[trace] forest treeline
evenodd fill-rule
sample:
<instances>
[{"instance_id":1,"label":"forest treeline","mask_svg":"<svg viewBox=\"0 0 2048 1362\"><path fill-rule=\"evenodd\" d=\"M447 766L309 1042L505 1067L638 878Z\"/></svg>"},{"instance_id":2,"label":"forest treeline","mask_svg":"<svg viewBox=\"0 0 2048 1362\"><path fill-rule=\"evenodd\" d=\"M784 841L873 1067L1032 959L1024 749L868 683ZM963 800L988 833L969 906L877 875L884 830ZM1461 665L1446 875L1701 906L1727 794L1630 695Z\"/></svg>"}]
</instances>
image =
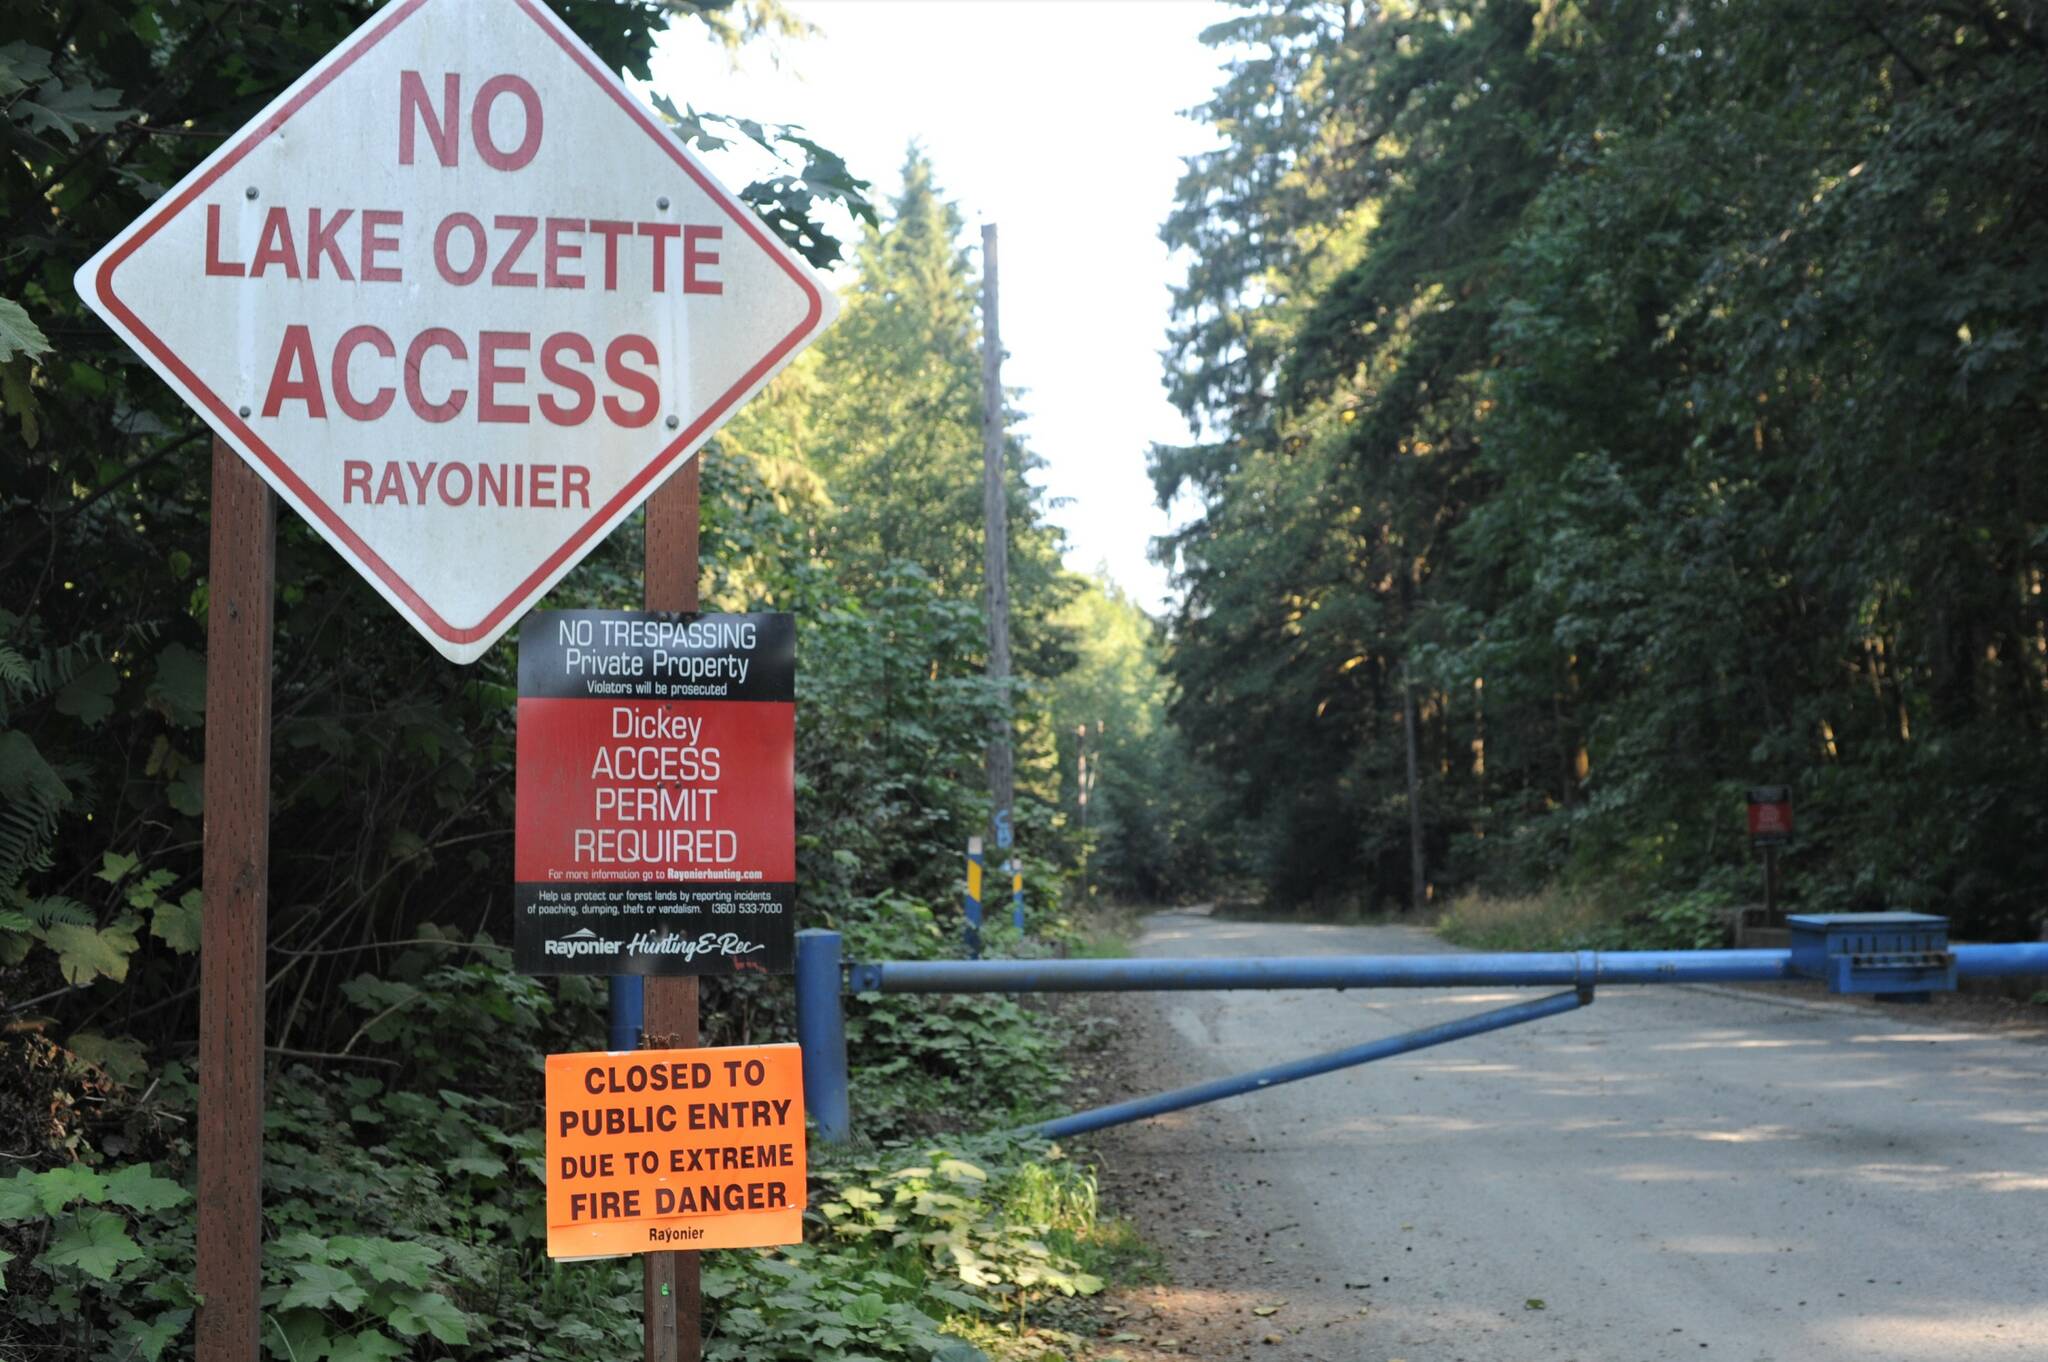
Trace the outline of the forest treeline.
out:
<instances>
[{"instance_id":1,"label":"forest treeline","mask_svg":"<svg viewBox=\"0 0 2048 1362\"><path fill-rule=\"evenodd\" d=\"M1274 900L1406 905L1410 896L1408 743L1414 742L1428 898L1573 886L1690 933L1761 889L1743 826L1747 786L1791 785L1799 833L1785 860L1787 898L1808 911L1890 907L1949 912L1969 934L2035 934L2048 878L2048 601L2048 425L2048 11L2029 0L1720 0L1705 4L1245 2L1206 37L1230 58L1227 81L1201 112L1219 145L1191 162L1164 237L1189 257L1167 383L1203 439L1153 454L1158 493L1197 510L1165 547L1185 588L1169 656L1175 724L1220 783L1234 853Z\"/></svg>"},{"instance_id":2,"label":"forest treeline","mask_svg":"<svg viewBox=\"0 0 2048 1362\"><path fill-rule=\"evenodd\" d=\"M91 253L373 12L369 3L36 0L0 24L0 201L8 227L0 277L0 1153L0 1357L190 1355L192 1182L205 710L209 446L206 427L74 297L71 275ZM639 1351L638 1266L550 1264L541 1253L541 1056L603 1046L602 981L528 978L510 969L516 665L512 637L467 668L444 663L322 540L290 513L279 516L271 808L264 1347L277 1358L564 1357ZM818 137L670 102L654 100L676 134L704 151L745 143L768 169L739 194L843 289L842 318L703 453L703 598L707 609L793 611L798 618L798 925L839 927L853 959L959 953L965 845L991 815L982 752L997 715L1013 718L1031 941L1019 940L996 905L993 949L1042 951L1071 936L1062 908L1083 854L1075 730L1107 719L1120 737L1158 728L1157 628L1113 589L1066 571L1030 449L1012 440L1008 465L1016 686L1006 695L984 676L979 281L958 214L914 149L887 196L855 178ZM1060 1048L1039 1020L1005 999L862 1002L848 1016L865 1164L817 1163L809 1244L779 1253L715 1255L704 1278L713 1358L878 1356L969 1362L1044 1296L1096 1289L1093 1184L1040 1146L972 1142L1053 1099ZM773 4L584 1L557 7L606 61L643 79L655 28L728 46L803 28ZM794 1024L786 979L707 984L706 1043L787 1040ZM637 515L549 594L549 607L635 608L644 599ZM1110 885L1122 860L1104 857L1091 873Z\"/></svg>"}]
</instances>

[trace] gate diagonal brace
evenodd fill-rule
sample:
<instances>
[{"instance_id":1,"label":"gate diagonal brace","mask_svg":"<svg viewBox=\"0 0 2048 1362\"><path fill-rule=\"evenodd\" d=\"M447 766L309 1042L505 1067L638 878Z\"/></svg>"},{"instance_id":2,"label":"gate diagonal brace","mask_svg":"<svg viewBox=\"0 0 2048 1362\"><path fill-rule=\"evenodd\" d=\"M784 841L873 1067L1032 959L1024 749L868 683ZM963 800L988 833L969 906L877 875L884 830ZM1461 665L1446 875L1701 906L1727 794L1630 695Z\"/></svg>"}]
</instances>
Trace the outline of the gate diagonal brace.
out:
<instances>
[{"instance_id":1,"label":"gate diagonal brace","mask_svg":"<svg viewBox=\"0 0 2048 1362\"><path fill-rule=\"evenodd\" d=\"M1410 1052L1572 1011L1593 1002L1593 985L1584 982L1571 991L1511 1005L1433 1026L1292 1062L1082 1112L1027 1127L1028 1133L1056 1139L1116 1126Z\"/></svg>"}]
</instances>

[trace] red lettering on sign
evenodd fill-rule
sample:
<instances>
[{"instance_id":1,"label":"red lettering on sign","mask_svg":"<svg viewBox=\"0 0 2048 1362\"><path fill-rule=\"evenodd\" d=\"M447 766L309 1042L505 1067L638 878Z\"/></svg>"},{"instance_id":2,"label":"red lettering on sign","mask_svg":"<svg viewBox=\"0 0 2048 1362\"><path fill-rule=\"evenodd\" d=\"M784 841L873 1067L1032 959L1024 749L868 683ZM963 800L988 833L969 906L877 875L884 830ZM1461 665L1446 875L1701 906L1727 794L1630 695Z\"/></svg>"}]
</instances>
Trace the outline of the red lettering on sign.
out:
<instances>
[{"instance_id":1,"label":"red lettering on sign","mask_svg":"<svg viewBox=\"0 0 2048 1362\"><path fill-rule=\"evenodd\" d=\"M344 281L354 281L354 276L338 245L338 234L355 210L343 208L324 221L321 208L311 208L309 212L308 240L306 271L308 279L320 279L321 260L323 255L331 261L339 278Z\"/></svg>"},{"instance_id":2,"label":"red lettering on sign","mask_svg":"<svg viewBox=\"0 0 2048 1362\"><path fill-rule=\"evenodd\" d=\"M491 77L479 88L470 110L471 136L480 157L494 169L513 172L524 167L537 153L544 133L541 101L531 84L516 75L502 74ZM409 69L399 74L399 164L413 166L416 158L416 128L423 128L441 166L454 167L458 164L460 132L460 76L454 72L442 75L442 100L438 114L430 101L421 73ZM499 146L491 124L492 109L502 95L511 94L521 106L524 124L519 143L510 152Z\"/></svg>"},{"instance_id":3,"label":"red lettering on sign","mask_svg":"<svg viewBox=\"0 0 2048 1362\"><path fill-rule=\"evenodd\" d=\"M549 217L546 223L544 258L545 284L547 288L582 289L586 285L582 274L566 274L559 267L565 262L580 260L582 255L581 243L571 244L562 240L563 232L582 233L585 223L579 219L565 219Z\"/></svg>"},{"instance_id":4,"label":"red lettering on sign","mask_svg":"<svg viewBox=\"0 0 2048 1362\"><path fill-rule=\"evenodd\" d=\"M454 387L447 398L438 404L426 401L420 382L420 368L428 351L435 348L442 349L457 361L466 360L468 352L460 337L446 328L434 327L421 332L408 347L404 367L404 383L407 400L414 413L424 421L437 424L451 420L463 410L467 400L466 390Z\"/></svg>"},{"instance_id":5,"label":"red lettering on sign","mask_svg":"<svg viewBox=\"0 0 2048 1362\"><path fill-rule=\"evenodd\" d=\"M292 280L322 278L323 260L340 281L401 282L402 268L384 259L400 250L400 238L392 230L402 225L403 213L395 210L364 210L360 227L358 269L353 269L342 244L341 233L357 210L309 208L306 213L306 251L299 252L289 209L279 204L266 210L254 255L249 265L223 258L221 204L206 206L205 263L206 276L261 278L272 270Z\"/></svg>"},{"instance_id":6,"label":"red lettering on sign","mask_svg":"<svg viewBox=\"0 0 2048 1362\"><path fill-rule=\"evenodd\" d=\"M643 223L637 225L636 234L651 238L653 242L651 284L651 291L657 293L664 292L666 284L667 245L681 234L681 228L674 223Z\"/></svg>"},{"instance_id":7,"label":"red lettering on sign","mask_svg":"<svg viewBox=\"0 0 2048 1362\"><path fill-rule=\"evenodd\" d=\"M538 95L528 82L516 75L502 74L488 79L479 90L471 111L472 133L478 152L493 169L510 172L522 169L536 155L542 140L543 126L542 108ZM505 152L496 145L490 124L491 108L499 95L511 93L521 103L524 114L524 130L521 142L512 152Z\"/></svg>"},{"instance_id":8,"label":"red lettering on sign","mask_svg":"<svg viewBox=\"0 0 2048 1362\"><path fill-rule=\"evenodd\" d=\"M682 293L714 296L723 293L723 281L709 275L719 267L724 230L721 226L499 214L490 219L498 240L494 249L478 216L459 210L443 217L436 225L433 243L435 267L442 279L459 287L475 283L489 266L491 284L496 287L583 290L594 282L581 265L586 253L583 234L595 234L602 242L602 288L612 292L619 287L622 241L643 238L649 242L648 280L652 292L668 288L671 244L681 240ZM346 278L346 267L332 243L341 225L340 219L324 224L316 210L312 216L315 250L327 253ZM374 275L366 252L364 278L396 279L397 271ZM525 258L538 237L538 265ZM378 249L396 249L396 240L378 238ZM217 272L237 273L242 266L228 261ZM382 214L383 219L396 222L397 214ZM455 243L457 235L468 237L462 246ZM312 262L312 278L318 274L316 261ZM218 250L209 243L210 259Z\"/></svg>"},{"instance_id":9,"label":"red lettering on sign","mask_svg":"<svg viewBox=\"0 0 2048 1362\"><path fill-rule=\"evenodd\" d=\"M365 347L386 361L399 357L394 339L379 327L365 324L346 329L331 350L329 375L323 383L309 326L296 324L285 327L263 403L263 416L276 417L287 401L302 401L313 419L325 419L328 386L342 415L359 422L379 421L391 411L401 386L408 406L421 421L442 425L467 410L471 388L452 380L444 397L429 397L423 371L437 350L459 367L470 359L470 347L460 335L445 327L426 327L406 345L398 381L359 387L353 365ZM554 426L577 426L588 420L598 408L593 341L572 331L548 335L539 348L540 377L550 386L536 393L542 416ZM519 388L528 382L528 367L519 361L535 348L531 332L485 331L478 334L475 378L476 418L479 423L526 424L532 420L532 403L520 399ZM658 349L647 337L628 334L614 339L605 350L604 373L613 390L603 397L603 411L616 424L634 429L652 422L661 404Z\"/></svg>"},{"instance_id":10,"label":"red lettering on sign","mask_svg":"<svg viewBox=\"0 0 2048 1362\"><path fill-rule=\"evenodd\" d=\"M555 495L555 467L551 465L535 465L530 469L529 478L530 501L533 506L543 508L552 508L556 506Z\"/></svg>"},{"instance_id":11,"label":"red lettering on sign","mask_svg":"<svg viewBox=\"0 0 2048 1362\"><path fill-rule=\"evenodd\" d=\"M604 288L609 291L617 288L618 245L620 236L633 235L633 224L625 221L592 219L587 223L588 229L604 238Z\"/></svg>"},{"instance_id":12,"label":"red lettering on sign","mask_svg":"<svg viewBox=\"0 0 2048 1362\"><path fill-rule=\"evenodd\" d=\"M512 243L500 257L491 274L491 285L503 287L535 287L538 277L531 271L514 272L513 267L538 229L538 219L533 217L500 215L493 218L493 226L501 231L511 231L515 234Z\"/></svg>"},{"instance_id":13,"label":"red lettering on sign","mask_svg":"<svg viewBox=\"0 0 2048 1362\"><path fill-rule=\"evenodd\" d=\"M500 404L496 399L499 383L524 383L526 368L498 363L500 351L524 353L530 346L530 332L486 331L481 333L478 371L479 421L486 423L527 423L530 418L526 405Z\"/></svg>"},{"instance_id":14,"label":"red lettering on sign","mask_svg":"<svg viewBox=\"0 0 2048 1362\"><path fill-rule=\"evenodd\" d=\"M413 165L415 156L414 113L425 128L441 165L454 168L458 161L460 76L451 72L443 76L442 114L436 118L419 71L406 70L400 73L399 160L400 165Z\"/></svg>"},{"instance_id":15,"label":"red lettering on sign","mask_svg":"<svg viewBox=\"0 0 2048 1362\"><path fill-rule=\"evenodd\" d=\"M352 393L349 364L354 350L364 344L370 345L384 359L395 359L395 346L388 335L376 327L363 325L352 328L343 334L333 353L330 372L337 405L346 416L359 421L376 421L387 412L395 399L395 389L391 386L382 387L368 402L359 401Z\"/></svg>"},{"instance_id":16,"label":"red lettering on sign","mask_svg":"<svg viewBox=\"0 0 2048 1362\"><path fill-rule=\"evenodd\" d=\"M378 256L399 250L399 238L395 235L383 235L380 228L402 226L403 214L396 210L363 210L361 226L361 279L366 282L402 282L402 269L395 266L386 266L379 263Z\"/></svg>"},{"instance_id":17,"label":"red lettering on sign","mask_svg":"<svg viewBox=\"0 0 2048 1362\"><path fill-rule=\"evenodd\" d=\"M722 281L700 278L697 272L700 266L716 266L720 258L717 253L700 248L699 242L722 239L722 227L693 225L684 227L683 240L684 294L722 294Z\"/></svg>"},{"instance_id":18,"label":"red lettering on sign","mask_svg":"<svg viewBox=\"0 0 2048 1362\"><path fill-rule=\"evenodd\" d=\"M249 278L260 278L272 263L281 264L287 278L298 279L301 274L287 212L281 205L267 210L255 253L249 268Z\"/></svg>"},{"instance_id":19,"label":"red lettering on sign","mask_svg":"<svg viewBox=\"0 0 2048 1362\"><path fill-rule=\"evenodd\" d=\"M415 504L426 504L427 486L435 467L433 463L428 463L423 471L417 462L408 461L406 468L413 480L415 497Z\"/></svg>"},{"instance_id":20,"label":"red lettering on sign","mask_svg":"<svg viewBox=\"0 0 2048 1362\"><path fill-rule=\"evenodd\" d=\"M483 226L477 218L467 212L456 212L445 217L437 227L434 243L436 268L444 280L458 286L467 286L481 275L487 261L487 245ZM470 233L470 262L466 269L457 271L452 264L448 248L449 237L455 229Z\"/></svg>"},{"instance_id":21,"label":"red lettering on sign","mask_svg":"<svg viewBox=\"0 0 2048 1362\"><path fill-rule=\"evenodd\" d=\"M587 420L596 408L595 384L589 376L563 362L562 357L566 352L586 365L594 363L595 355L590 342L580 335L565 332L552 335L544 342L540 352L540 369L545 379L570 393L574 399L573 405L564 405L551 394L542 394L537 402L546 421L559 426L576 426Z\"/></svg>"},{"instance_id":22,"label":"red lettering on sign","mask_svg":"<svg viewBox=\"0 0 2048 1362\"><path fill-rule=\"evenodd\" d=\"M308 417L325 420L326 408L308 327L302 324L293 324L286 327L262 410L265 418L278 416L284 401L297 399L306 404Z\"/></svg>"},{"instance_id":23,"label":"red lettering on sign","mask_svg":"<svg viewBox=\"0 0 2048 1362\"><path fill-rule=\"evenodd\" d=\"M217 204L207 204L206 211L205 275L210 276L240 277L246 274L246 266L238 261L231 262L223 260L220 255L220 234L221 206Z\"/></svg>"},{"instance_id":24,"label":"red lettering on sign","mask_svg":"<svg viewBox=\"0 0 2048 1362\"><path fill-rule=\"evenodd\" d=\"M465 505L576 509L590 509L590 468L580 465L498 463L473 465L465 462L389 460L378 471L368 461L348 460L342 464L343 503L376 506L389 502L398 505Z\"/></svg>"},{"instance_id":25,"label":"red lettering on sign","mask_svg":"<svg viewBox=\"0 0 2048 1362\"><path fill-rule=\"evenodd\" d=\"M605 359L607 377L618 386L644 398L638 410L630 410L615 397L607 396L604 400L604 408L608 416L618 425L630 428L645 426L653 420L660 400L658 383L653 376L626 368L624 361L628 355L635 355L650 365L658 365L658 354L652 342L645 337L628 334L614 339L607 348Z\"/></svg>"},{"instance_id":26,"label":"red lettering on sign","mask_svg":"<svg viewBox=\"0 0 2048 1362\"><path fill-rule=\"evenodd\" d=\"M522 470L518 465L488 465L480 467L478 501L480 505L494 499L497 505L523 506L523 478L519 476Z\"/></svg>"}]
</instances>

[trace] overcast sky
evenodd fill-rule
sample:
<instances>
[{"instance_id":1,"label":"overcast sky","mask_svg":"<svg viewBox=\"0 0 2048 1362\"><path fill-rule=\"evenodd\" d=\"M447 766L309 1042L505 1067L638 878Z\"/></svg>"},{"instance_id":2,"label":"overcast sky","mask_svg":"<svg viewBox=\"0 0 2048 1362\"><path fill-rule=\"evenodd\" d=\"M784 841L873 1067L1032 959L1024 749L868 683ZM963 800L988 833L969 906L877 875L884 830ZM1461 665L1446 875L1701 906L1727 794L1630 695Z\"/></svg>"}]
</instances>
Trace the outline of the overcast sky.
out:
<instances>
[{"instance_id":1,"label":"overcast sky","mask_svg":"<svg viewBox=\"0 0 2048 1362\"><path fill-rule=\"evenodd\" d=\"M656 89L699 109L802 125L886 198L895 192L906 149L914 139L927 150L943 192L958 203L978 252L980 222L998 223L1004 375L1028 418L1021 435L1049 464L1041 479L1051 495L1069 502L1052 513L1069 537L1069 565L1086 572L1101 568L1155 612L1167 592L1166 574L1147 559L1149 540L1169 526L1154 502L1144 459L1151 442L1182 443L1189 435L1159 384L1171 283L1181 276L1156 234L1172 203L1182 157L1213 144L1208 129L1180 115L1206 99L1219 79L1217 56L1197 35L1227 12L1212 0L953 0L795 0L789 8L822 31L815 38L774 46L752 45L733 62L692 25L660 44L652 67ZM712 169L737 185L755 167L711 157Z\"/></svg>"}]
</instances>

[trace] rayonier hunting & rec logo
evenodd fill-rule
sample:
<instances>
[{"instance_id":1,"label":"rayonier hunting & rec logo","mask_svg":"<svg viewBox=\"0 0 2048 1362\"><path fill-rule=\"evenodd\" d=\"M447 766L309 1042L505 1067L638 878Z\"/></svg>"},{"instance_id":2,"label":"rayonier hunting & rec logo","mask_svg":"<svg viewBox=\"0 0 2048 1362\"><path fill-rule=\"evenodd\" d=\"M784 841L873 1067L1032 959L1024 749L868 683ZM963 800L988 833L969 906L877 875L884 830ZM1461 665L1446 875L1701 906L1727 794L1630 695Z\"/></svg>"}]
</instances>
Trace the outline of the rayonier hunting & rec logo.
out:
<instances>
[{"instance_id":1,"label":"rayonier hunting & rec logo","mask_svg":"<svg viewBox=\"0 0 2048 1362\"><path fill-rule=\"evenodd\" d=\"M630 955L678 955L686 959L694 959L701 955L731 957L745 956L766 950L765 943L752 941L736 933L708 932L692 937L673 932L638 932L629 941L607 940L599 937L593 930L585 928L561 938L550 939L543 944L545 955L563 957Z\"/></svg>"}]
</instances>

